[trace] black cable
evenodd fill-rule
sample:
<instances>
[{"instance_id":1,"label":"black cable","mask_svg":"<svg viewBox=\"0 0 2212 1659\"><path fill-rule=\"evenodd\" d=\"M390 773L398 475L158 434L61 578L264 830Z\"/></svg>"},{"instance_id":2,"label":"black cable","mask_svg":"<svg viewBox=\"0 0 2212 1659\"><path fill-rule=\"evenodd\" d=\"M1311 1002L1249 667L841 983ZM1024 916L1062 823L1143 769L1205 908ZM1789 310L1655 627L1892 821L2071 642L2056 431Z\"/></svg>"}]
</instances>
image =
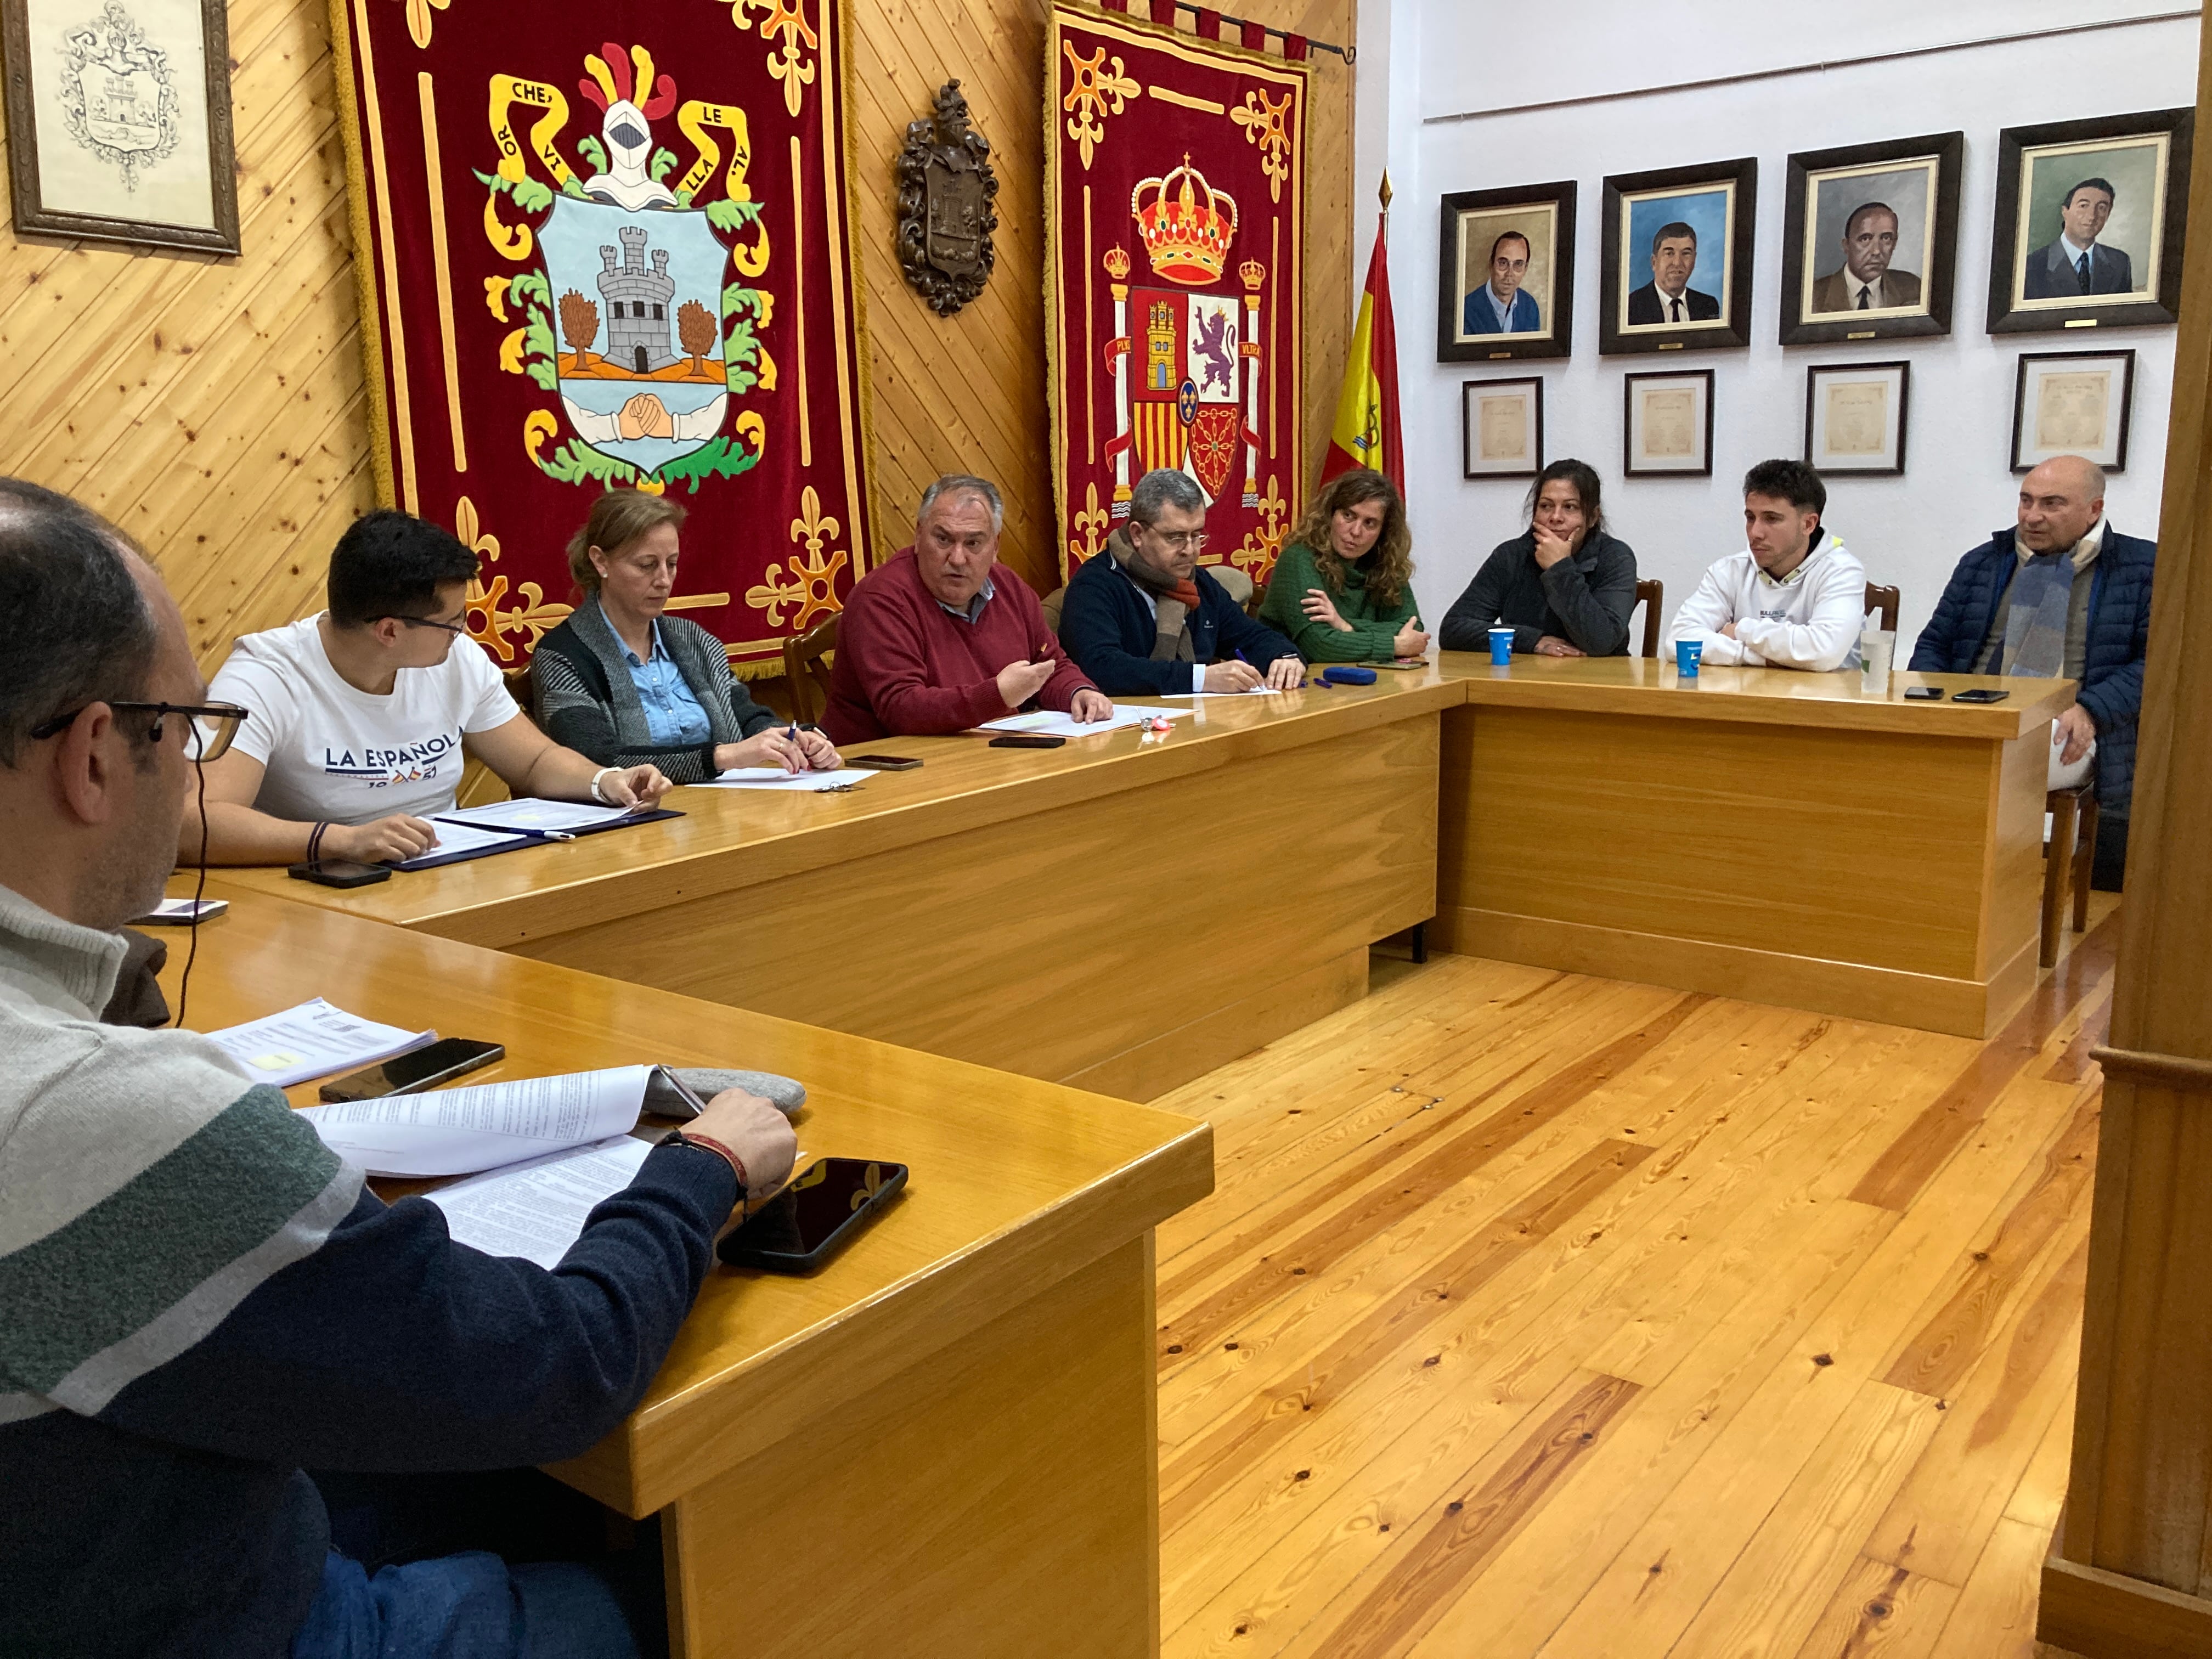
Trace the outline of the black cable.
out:
<instances>
[{"instance_id":1,"label":"black cable","mask_svg":"<svg viewBox=\"0 0 2212 1659\"><path fill-rule=\"evenodd\" d=\"M205 814L205 787L204 763L195 760L194 764L198 780L198 803L202 823L198 880L195 891L187 958L180 980L177 1011L173 1023L176 1029L183 1030L188 1000L190 980L196 958L208 866L209 827Z\"/></svg>"}]
</instances>

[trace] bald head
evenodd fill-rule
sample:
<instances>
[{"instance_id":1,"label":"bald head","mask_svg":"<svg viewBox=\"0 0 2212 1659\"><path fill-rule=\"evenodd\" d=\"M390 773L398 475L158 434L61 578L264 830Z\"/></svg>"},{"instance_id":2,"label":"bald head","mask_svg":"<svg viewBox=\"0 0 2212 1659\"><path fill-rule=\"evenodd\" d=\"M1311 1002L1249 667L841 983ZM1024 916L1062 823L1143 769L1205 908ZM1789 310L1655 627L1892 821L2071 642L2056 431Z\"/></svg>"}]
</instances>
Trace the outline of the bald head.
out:
<instances>
[{"instance_id":1,"label":"bald head","mask_svg":"<svg viewBox=\"0 0 2212 1659\"><path fill-rule=\"evenodd\" d=\"M2065 455L2045 460L2026 475L2021 484L2018 510L2018 540L2036 554L2070 549L2102 519L2106 482L2103 468L2081 456Z\"/></svg>"}]
</instances>

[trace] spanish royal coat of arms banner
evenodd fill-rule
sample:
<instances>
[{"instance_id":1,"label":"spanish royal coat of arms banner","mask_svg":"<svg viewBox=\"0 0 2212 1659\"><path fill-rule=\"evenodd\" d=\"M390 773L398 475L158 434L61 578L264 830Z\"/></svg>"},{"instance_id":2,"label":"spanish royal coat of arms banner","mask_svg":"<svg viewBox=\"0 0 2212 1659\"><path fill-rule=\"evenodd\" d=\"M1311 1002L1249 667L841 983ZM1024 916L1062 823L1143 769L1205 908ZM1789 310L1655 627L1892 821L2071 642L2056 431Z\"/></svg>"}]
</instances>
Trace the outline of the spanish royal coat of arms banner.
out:
<instances>
[{"instance_id":1,"label":"spanish royal coat of arms banner","mask_svg":"<svg viewBox=\"0 0 2212 1659\"><path fill-rule=\"evenodd\" d=\"M1231 563L1264 581L1292 520L1291 497L1305 486L1301 411L1302 240L1304 228L1306 65L1060 0L1048 29L1046 156L1049 398L1058 531L1065 574L1097 555L1127 513L1131 485L1152 469L1180 469L1196 481L1207 499L1206 563Z\"/></svg>"},{"instance_id":2,"label":"spanish royal coat of arms banner","mask_svg":"<svg viewBox=\"0 0 2212 1659\"><path fill-rule=\"evenodd\" d=\"M626 485L670 495L689 509L676 608L725 641L739 675L780 672L781 641L832 614L866 566L863 349L850 263L839 0L672 0L516 6L491 0L333 0L371 395L371 442L384 501L449 526L481 555L469 630L501 663L517 663L570 609L565 545L604 489Z\"/></svg>"}]
</instances>

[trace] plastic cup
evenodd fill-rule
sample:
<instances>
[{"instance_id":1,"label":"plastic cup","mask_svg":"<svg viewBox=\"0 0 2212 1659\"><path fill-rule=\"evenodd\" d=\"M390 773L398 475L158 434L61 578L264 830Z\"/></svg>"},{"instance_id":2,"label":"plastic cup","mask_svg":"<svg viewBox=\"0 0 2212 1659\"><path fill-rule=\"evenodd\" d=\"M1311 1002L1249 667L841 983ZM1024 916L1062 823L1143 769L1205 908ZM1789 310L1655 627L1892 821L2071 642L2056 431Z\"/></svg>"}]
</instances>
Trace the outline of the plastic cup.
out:
<instances>
[{"instance_id":1,"label":"plastic cup","mask_svg":"<svg viewBox=\"0 0 2212 1659\"><path fill-rule=\"evenodd\" d=\"M1676 641L1675 648L1678 678L1696 678L1698 674L1704 643L1699 640L1682 640Z\"/></svg>"},{"instance_id":2,"label":"plastic cup","mask_svg":"<svg viewBox=\"0 0 2212 1659\"><path fill-rule=\"evenodd\" d=\"M1495 665L1507 665L1510 663L1515 629L1509 626L1499 626L1488 629L1488 641L1492 664Z\"/></svg>"},{"instance_id":3,"label":"plastic cup","mask_svg":"<svg viewBox=\"0 0 2212 1659\"><path fill-rule=\"evenodd\" d=\"M1862 634L1860 643L1863 692L1869 695L1887 696L1893 663L1895 634L1887 630L1869 629Z\"/></svg>"}]
</instances>

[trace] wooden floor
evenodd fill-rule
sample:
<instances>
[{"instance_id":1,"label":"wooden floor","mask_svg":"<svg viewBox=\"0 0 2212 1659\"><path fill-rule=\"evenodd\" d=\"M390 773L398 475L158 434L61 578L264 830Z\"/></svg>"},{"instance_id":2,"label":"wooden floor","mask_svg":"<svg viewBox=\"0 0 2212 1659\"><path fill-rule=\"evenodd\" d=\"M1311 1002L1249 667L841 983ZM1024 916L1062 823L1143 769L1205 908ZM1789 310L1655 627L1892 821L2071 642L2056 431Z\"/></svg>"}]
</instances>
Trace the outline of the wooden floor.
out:
<instances>
[{"instance_id":1,"label":"wooden floor","mask_svg":"<svg viewBox=\"0 0 2212 1659\"><path fill-rule=\"evenodd\" d=\"M2100 1077L2086 1056L2107 1024L2119 918L2101 894L2092 923L2008 1029L1987 1043L1465 957L1384 963L1367 1000L1159 1099L1215 1125L1218 1190L1160 1230L1158 1257L1164 1652L1363 1659L1388 1656L2028 1659L2037 1576L2064 1491Z\"/></svg>"}]
</instances>

